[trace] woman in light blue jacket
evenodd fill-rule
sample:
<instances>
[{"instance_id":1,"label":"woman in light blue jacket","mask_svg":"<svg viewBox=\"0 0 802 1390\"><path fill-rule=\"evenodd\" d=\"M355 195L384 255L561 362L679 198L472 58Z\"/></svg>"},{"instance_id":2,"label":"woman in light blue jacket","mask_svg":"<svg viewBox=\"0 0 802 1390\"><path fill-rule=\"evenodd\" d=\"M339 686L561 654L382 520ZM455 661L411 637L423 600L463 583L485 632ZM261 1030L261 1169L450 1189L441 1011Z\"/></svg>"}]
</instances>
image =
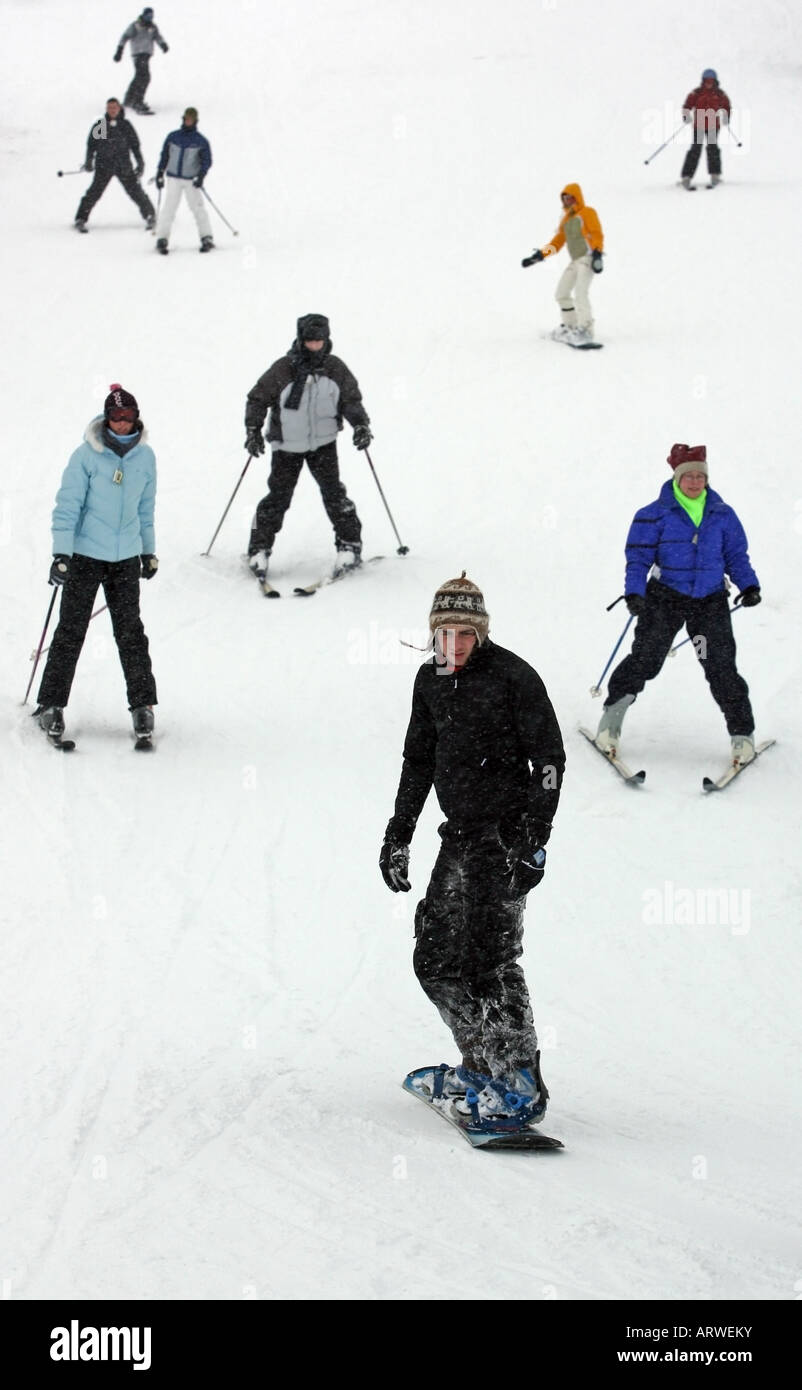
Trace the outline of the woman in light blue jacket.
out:
<instances>
[{"instance_id":1,"label":"woman in light blue jacket","mask_svg":"<svg viewBox=\"0 0 802 1390\"><path fill-rule=\"evenodd\" d=\"M89 422L82 445L72 454L62 479L53 514L53 558L49 583L63 586L60 617L39 690L37 715L41 728L56 742L64 734L64 713L98 589L102 585L125 678L135 736L149 741L154 725L152 708L157 699L147 640L139 611L139 580L152 578L159 565L155 554L154 511L156 484L156 460L147 440L135 397L115 383L105 401L104 414Z\"/></svg>"}]
</instances>

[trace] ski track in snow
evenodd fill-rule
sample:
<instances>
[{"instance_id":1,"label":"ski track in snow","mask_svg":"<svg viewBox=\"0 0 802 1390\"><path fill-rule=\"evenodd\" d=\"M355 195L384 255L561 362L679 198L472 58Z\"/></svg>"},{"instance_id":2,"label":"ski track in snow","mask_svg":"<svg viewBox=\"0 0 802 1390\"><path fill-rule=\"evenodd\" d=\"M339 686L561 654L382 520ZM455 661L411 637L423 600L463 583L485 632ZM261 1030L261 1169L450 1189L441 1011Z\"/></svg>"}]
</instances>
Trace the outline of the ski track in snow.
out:
<instances>
[{"instance_id":1,"label":"ski track in snow","mask_svg":"<svg viewBox=\"0 0 802 1390\"><path fill-rule=\"evenodd\" d=\"M801 421L791 381L801 289L791 280L767 331L765 281L777 262L768 229L793 220L802 200L794 147L800 78L784 57L802 42L800 15L731 5L714 56L745 146L724 143L724 182L715 200L686 200L675 187L683 137L646 169L655 110L684 97L710 47L709 19L670 0L644 24L633 0L611 0L601 30L592 0L551 8L510 0L498 26L478 0L408 10L408 4L334 6L311 0L303 12L216 8L175 0L148 96L158 114L136 122L149 175L189 92L215 153L208 191L240 232L237 240L215 219L216 252L199 258L189 212L179 210L168 259L157 257L124 193L112 184L80 238L69 229L84 180L53 177L79 160L90 125L128 69L110 66L115 22L96 0L31 8L4 3L18 40L0 92L0 153L8 202L3 283L9 340L4 482L0 503L0 717L8 824L0 849L3 891L3 1281L12 1298L489 1300L792 1299L799 1278L799 938L799 501L792 446ZM560 1155L478 1154L399 1089L406 1070L453 1057L454 1045L412 976L412 917L436 854L438 810L430 798L413 841L409 898L387 894L376 861L397 783L417 654L435 587L464 568L485 590L493 636L541 672L563 727L569 763L545 878L528 903L524 956L552 1099L543 1127L566 1143ZM600 713L587 693L620 633L624 537L633 512L658 493L673 440L707 441L712 483L743 517L765 601L733 622L762 737L778 744L721 798L704 798L701 777L724 771L729 741L691 650L680 651L628 713L622 755L647 783L624 788L575 731ZM158 460L157 577L141 594L159 690L155 754L136 758L108 614L92 621L66 718L76 752L57 757L20 704L48 600L49 517L62 469L114 379L136 392ZM334 552L316 486L304 472L274 553L278 602L263 600L240 558L269 463L253 460L210 556L201 555L244 466L244 396L310 310L330 314L335 348L358 376L376 436L370 452L409 555L401 559L370 471L343 431L340 470L362 518L365 552L385 563L300 604L291 589L325 574ZM591 287L602 354L568 353L548 341L562 260L520 271L520 258L553 234L562 185L578 178L607 235L605 272ZM681 895L723 891L734 915L683 920ZM240 56L230 74L208 65L223 45ZM583 80L565 105L565 53ZM298 72L316 74L298 116Z\"/></svg>"}]
</instances>

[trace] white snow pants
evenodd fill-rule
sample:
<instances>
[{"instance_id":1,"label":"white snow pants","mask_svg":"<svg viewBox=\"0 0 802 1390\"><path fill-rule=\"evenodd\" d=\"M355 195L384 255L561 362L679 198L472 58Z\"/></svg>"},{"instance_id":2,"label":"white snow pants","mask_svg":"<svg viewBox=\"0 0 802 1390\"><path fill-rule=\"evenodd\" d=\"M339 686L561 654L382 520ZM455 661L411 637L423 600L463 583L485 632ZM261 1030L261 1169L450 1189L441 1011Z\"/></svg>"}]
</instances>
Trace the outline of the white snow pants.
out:
<instances>
[{"instance_id":1,"label":"white snow pants","mask_svg":"<svg viewBox=\"0 0 802 1390\"><path fill-rule=\"evenodd\" d=\"M588 330L592 336L594 332L594 320L589 298L589 287L593 274L590 254L569 262L558 283L555 297L562 311L561 318L563 324L570 327Z\"/></svg>"},{"instance_id":2,"label":"white snow pants","mask_svg":"<svg viewBox=\"0 0 802 1390\"><path fill-rule=\"evenodd\" d=\"M194 187L192 180L173 177L166 177L165 187L156 225L156 238L168 238L179 203L183 193L194 216L200 237L211 236L212 231L204 197L201 190Z\"/></svg>"}]
</instances>

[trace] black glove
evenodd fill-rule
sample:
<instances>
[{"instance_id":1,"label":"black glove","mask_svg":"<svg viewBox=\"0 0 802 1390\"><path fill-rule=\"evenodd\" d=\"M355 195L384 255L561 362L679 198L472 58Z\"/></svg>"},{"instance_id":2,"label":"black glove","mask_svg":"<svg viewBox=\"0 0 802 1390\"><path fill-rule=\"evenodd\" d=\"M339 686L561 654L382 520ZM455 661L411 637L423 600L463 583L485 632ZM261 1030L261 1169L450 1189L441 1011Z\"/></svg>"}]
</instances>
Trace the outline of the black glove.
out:
<instances>
[{"instance_id":1,"label":"black glove","mask_svg":"<svg viewBox=\"0 0 802 1390\"><path fill-rule=\"evenodd\" d=\"M164 173L160 170L156 175L155 180L155 184L157 189L161 190L164 186Z\"/></svg>"},{"instance_id":2,"label":"black glove","mask_svg":"<svg viewBox=\"0 0 802 1390\"><path fill-rule=\"evenodd\" d=\"M761 593L759 587L755 586L749 586L739 595L740 605L744 607L750 607L758 605L761 601Z\"/></svg>"},{"instance_id":3,"label":"black glove","mask_svg":"<svg viewBox=\"0 0 802 1390\"><path fill-rule=\"evenodd\" d=\"M509 887L511 895L515 897L524 896L542 881L546 860L546 850L542 845L533 823L525 821L519 828L519 838L507 850L507 864L510 871Z\"/></svg>"},{"instance_id":4,"label":"black glove","mask_svg":"<svg viewBox=\"0 0 802 1390\"><path fill-rule=\"evenodd\" d=\"M247 427L247 435L245 443L245 447L251 456L260 456L264 454L265 448L265 442L260 428L255 426Z\"/></svg>"},{"instance_id":5,"label":"black glove","mask_svg":"<svg viewBox=\"0 0 802 1390\"><path fill-rule=\"evenodd\" d=\"M382 844L379 863L382 875L387 886L394 892L408 892L412 888L407 876L408 870L410 850L408 845L387 840Z\"/></svg>"},{"instance_id":6,"label":"black glove","mask_svg":"<svg viewBox=\"0 0 802 1390\"><path fill-rule=\"evenodd\" d=\"M193 181L193 187L200 189L203 185L204 175L198 175Z\"/></svg>"},{"instance_id":7,"label":"black glove","mask_svg":"<svg viewBox=\"0 0 802 1390\"><path fill-rule=\"evenodd\" d=\"M603 270L603 256L600 250L597 249L592 252L591 263L592 269L594 273L601 273Z\"/></svg>"},{"instance_id":8,"label":"black glove","mask_svg":"<svg viewBox=\"0 0 802 1390\"><path fill-rule=\"evenodd\" d=\"M169 51L169 47L167 43L163 43L162 46L162 50L165 54Z\"/></svg>"},{"instance_id":9,"label":"black glove","mask_svg":"<svg viewBox=\"0 0 802 1390\"><path fill-rule=\"evenodd\" d=\"M150 554L143 554L141 557L141 577L145 580L150 580L157 573L159 562L157 556Z\"/></svg>"},{"instance_id":10,"label":"black glove","mask_svg":"<svg viewBox=\"0 0 802 1390\"><path fill-rule=\"evenodd\" d=\"M56 554L53 558L48 582L53 585L60 586L66 583L69 576L71 557L63 554Z\"/></svg>"},{"instance_id":11,"label":"black glove","mask_svg":"<svg viewBox=\"0 0 802 1390\"><path fill-rule=\"evenodd\" d=\"M645 611L646 605L646 600L645 596L633 593L625 596L625 600L628 611L633 616L639 617Z\"/></svg>"},{"instance_id":12,"label":"black glove","mask_svg":"<svg viewBox=\"0 0 802 1390\"><path fill-rule=\"evenodd\" d=\"M144 172L144 163L138 163L135 169L135 175L137 179L141 179Z\"/></svg>"},{"instance_id":13,"label":"black glove","mask_svg":"<svg viewBox=\"0 0 802 1390\"><path fill-rule=\"evenodd\" d=\"M361 424L354 427L353 432L353 443L357 450L363 450L367 448L372 441L373 437L368 425Z\"/></svg>"},{"instance_id":14,"label":"black glove","mask_svg":"<svg viewBox=\"0 0 802 1390\"><path fill-rule=\"evenodd\" d=\"M536 250L531 257L524 258L521 263L522 267L527 268L544 260L543 254L540 250Z\"/></svg>"},{"instance_id":15,"label":"black glove","mask_svg":"<svg viewBox=\"0 0 802 1390\"><path fill-rule=\"evenodd\" d=\"M123 54L123 48L119 46L114 55L114 61L117 62L121 61Z\"/></svg>"},{"instance_id":16,"label":"black glove","mask_svg":"<svg viewBox=\"0 0 802 1390\"><path fill-rule=\"evenodd\" d=\"M92 172L93 168L93 164L92 160L86 160L82 167L84 171L88 172Z\"/></svg>"}]
</instances>

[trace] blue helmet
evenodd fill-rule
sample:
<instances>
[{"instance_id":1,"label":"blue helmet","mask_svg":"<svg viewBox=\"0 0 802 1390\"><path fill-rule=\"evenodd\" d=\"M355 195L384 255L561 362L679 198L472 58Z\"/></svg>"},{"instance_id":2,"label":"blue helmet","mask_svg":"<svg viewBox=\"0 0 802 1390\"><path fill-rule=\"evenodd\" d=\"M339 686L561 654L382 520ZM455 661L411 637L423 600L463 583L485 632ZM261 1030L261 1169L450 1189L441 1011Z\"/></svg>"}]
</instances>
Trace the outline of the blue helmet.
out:
<instances>
[{"instance_id":1,"label":"blue helmet","mask_svg":"<svg viewBox=\"0 0 802 1390\"><path fill-rule=\"evenodd\" d=\"M717 82L718 82L717 72L711 68L706 68L702 74L702 82L708 79L712 79Z\"/></svg>"}]
</instances>

